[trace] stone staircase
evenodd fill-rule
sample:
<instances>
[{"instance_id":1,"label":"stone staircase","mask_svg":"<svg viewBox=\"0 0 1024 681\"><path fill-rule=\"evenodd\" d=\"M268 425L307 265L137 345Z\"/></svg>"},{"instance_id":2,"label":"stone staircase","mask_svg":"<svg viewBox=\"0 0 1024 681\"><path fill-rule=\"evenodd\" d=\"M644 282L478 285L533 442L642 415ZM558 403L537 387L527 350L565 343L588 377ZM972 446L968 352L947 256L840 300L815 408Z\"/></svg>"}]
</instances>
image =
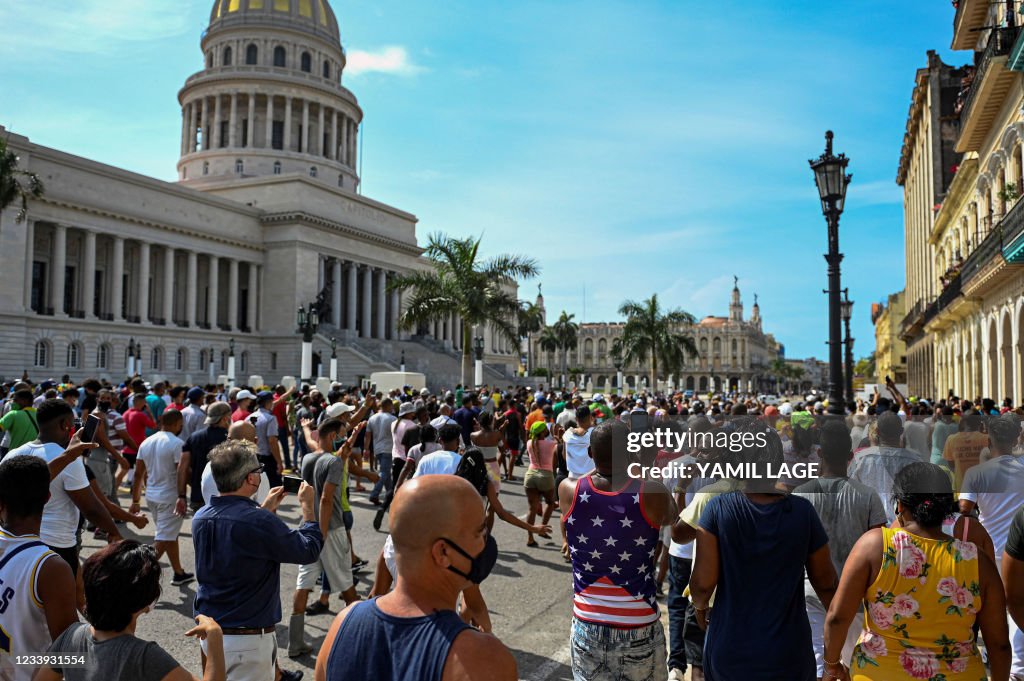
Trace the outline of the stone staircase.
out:
<instances>
[{"instance_id":1,"label":"stone staircase","mask_svg":"<svg viewBox=\"0 0 1024 681\"><path fill-rule=\"evenodd\" d=\"M323 324L318 331L319 344L329 345L331 336L337 338L338 378L342 383L352 384L376 371L399 371L403 353L406 371L423 373L426 377L427 387L433 390L444 388L453 389L460 381L461 354L432 338L416 338L409 340L386 340L363 338L346 338L346 333ZM516 383L515 377L508 376L495 367L484 364L484 381L489 384L505 385ZM325 369L329 360L328 355L323 358Z\"/></svg>"}]
</instances>

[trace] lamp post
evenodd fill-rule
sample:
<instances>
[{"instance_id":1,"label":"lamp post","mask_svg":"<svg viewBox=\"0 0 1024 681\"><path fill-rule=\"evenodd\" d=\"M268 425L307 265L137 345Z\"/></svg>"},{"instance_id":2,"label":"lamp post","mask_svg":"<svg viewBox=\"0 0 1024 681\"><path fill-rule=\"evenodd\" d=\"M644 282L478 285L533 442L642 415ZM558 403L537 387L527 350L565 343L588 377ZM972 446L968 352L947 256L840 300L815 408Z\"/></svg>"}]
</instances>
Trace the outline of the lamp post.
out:
<instances>
[{"instance_id":1,"label":"lamp post","mask_svg":"<svg viewBox=\"0 0 1024 681\"><path fill-rule=\"evenodd\" d=\"M483 383L483 364L484 338L480 336L473 337L473 347L475 360L474 367L474 379L475 387L479 388Z\"/></svg>"},{"instance_id":2,"label":"lamp post","mask_svg":"<svg viewBox=\"0 0 1024 681\"><path fill-rule=\"evenodd\" d=\"M133 377L136 371L135 366L134 343L134 338L132 337L129 342L128 347L127 372L129 379Z\"/></svg>"},{"instance_id":3,"label":"lamp post","mask_svg":"<svg viewBox=\"0 0 1024 681\"><path fill-rule=\"evenodd\" d=\"M319 325L318 309L314 303L309 303L307 307L299 306L297 314L297 323L298 329L302 334L301 366L300 377L301 382L309 384L313 383L312 341Z\"/></svg>"},{"instance_id":4,"label":"lamp post","mask_svg":"<svg viewBox=\"0 0 1024 681\"><path fill-rule=\"evenodd\" d=\"M842 317L845 327L845 394L847 403L852 411L855 403L853 389L853 346L854 340L851 336L851 324L853 301L849 300L848 293L848 289L843 288Z\"/></svg>"},{"instance_id":5,"label":"lamp post","mask_svg":"<svg viewBox=\"0 0 1024 681\"><path fill-rule=\"evenodd\" d=\"M229 351L227 372L228 378L228 387L231 388L235 387L235 381L236 377L235 372L236 367L235 362L235 342L232 337L229 341Z\"/></svg>"},{"instance_id":6,"label":"lamp post","mask_svg":"<svg viewBox=\"0 0 1024 681\"><path fill-rule=\"evenodd\" d=\"M618 396L622 396L623 392L623 383L622 360L621 352L618 347L613 345L611 355L616 372L616 387Z\"/></svg>"},{"instance_id":7,"label":"lamp post","mask_svg":"<svg viewBox=\"0 0 1024 681\"><path fill-rule=\"evenodd\" d=\"M822 210L828 226L828 251L825 257L828 267L829 355L829 413L842 416L845 412L844 407L842 373L842 345L840 295L840 264L843 257L839 250L839 220L843 211L847 187L853 176L845 173L849 160L844 154L834 155L832 151L833 141L833 131L826 131L826 149L818 159L809 161L819 193Z\"/></svg>"},{"instance_id":8,"label":"lamp post","mask_svg":"<svg viewBox=\"0 0 1024 681\"><path fill-rule=\"evenodd\" d=\"M215 381L215 359L214 348L211 346L209 349L208 378L209 383L213 385Z\"/></svg>"},{"instance_id":9,"label":"lamp post","mask_svg":"<svg viewBox=\"0 0 1024 681\"><path fill-rule=\"evenodd\" d=\"M136 341L135 348L135 373L141 376L142 366L142 354L141 343L138 341Z\"/></svg>"},{"instance_id":10,"label":"lamp post","mask_svg":"<svg viewBox=\"0 0 1024 681\"><path fill-rule=\"evenodd\" d=\"M337 369L338 367L336 351L337 345L336 339L332 336L331 341L331 353L329 375L332 383L338 380L337 375Z\"/></svg>"},{"instance_id":11,"label":"lamp post","mask_svg":"<svg viewBox=\"0 0 1024 681\"><path fill-rule=\"evenodd\" d=\"M400 371L404 373L406 369L405 350L403 349L401 353L400 364Z\"/></svg>"}]
</instances>

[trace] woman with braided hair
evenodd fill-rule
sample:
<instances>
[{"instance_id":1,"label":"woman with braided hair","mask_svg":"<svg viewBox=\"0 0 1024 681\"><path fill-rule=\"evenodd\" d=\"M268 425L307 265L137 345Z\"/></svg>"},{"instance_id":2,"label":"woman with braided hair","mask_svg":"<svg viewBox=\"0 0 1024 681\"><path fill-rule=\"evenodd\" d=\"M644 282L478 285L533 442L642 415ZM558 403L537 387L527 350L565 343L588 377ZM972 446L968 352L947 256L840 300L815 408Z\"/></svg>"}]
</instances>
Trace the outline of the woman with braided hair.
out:
<instances>
[{"instance_id":1,"label":"woman with braided hair","mask_svg":"<svg viewBox=\"0 0 1024 681\"><path fill-rule=\"evenodd\" d=\"M839 587L825 620L824 681L851 678L855 681L878 681L898 678L941 679L948 681L1005 681L1009 678L1010 650L1003 589L994 562L974 543L944 534L943 523L956 509L950 478L946 470L933 464L920 462L903 467L894 478L892 499L898 527L870 529L854 546L843 569ZM839 658L852 619L863 602L865 627L850 661ZM988 678L972 630L977 620L987 646L990 669Z\"/></svg>"}]
</instances>

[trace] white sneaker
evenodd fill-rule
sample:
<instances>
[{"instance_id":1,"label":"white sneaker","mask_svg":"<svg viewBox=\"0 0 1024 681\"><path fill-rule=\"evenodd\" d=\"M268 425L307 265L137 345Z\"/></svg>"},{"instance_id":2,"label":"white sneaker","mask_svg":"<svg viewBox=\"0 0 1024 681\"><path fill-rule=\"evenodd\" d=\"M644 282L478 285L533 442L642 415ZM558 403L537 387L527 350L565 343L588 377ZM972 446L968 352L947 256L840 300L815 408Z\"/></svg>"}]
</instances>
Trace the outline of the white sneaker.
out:
<instances>
[{"instance_id":1,"label":"white sneaker","mask_svg":"<svg viewBox=\"0 0 1024 681\"><path fill-rule=\"evenodd\" d=\"M684 681L685 677L685 672L677 668L672 668L669 673L668 677L668 681Z\"/></svg>"}]
</instances>

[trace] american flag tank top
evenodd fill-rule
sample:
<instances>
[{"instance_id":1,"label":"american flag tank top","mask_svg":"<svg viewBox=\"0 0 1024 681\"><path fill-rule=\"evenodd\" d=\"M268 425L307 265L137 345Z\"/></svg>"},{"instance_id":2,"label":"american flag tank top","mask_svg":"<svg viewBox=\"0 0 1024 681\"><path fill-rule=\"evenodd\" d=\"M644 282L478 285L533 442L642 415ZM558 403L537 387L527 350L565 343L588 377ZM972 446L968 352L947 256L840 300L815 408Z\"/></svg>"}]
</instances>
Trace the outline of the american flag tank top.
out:
<instances>
[{"instance_id":1,"label":"american flag tank top","mask_svg":"<svg viewBox=\"0 0 1024 681\"><path fill-rule=\"evenodd\" d=\"M602 492L593 486L590 475L577 480L572 504L563 517L574 573L574 615L579 619L618 628L634 628L648 625L659 620L653 561L660 528L649 521L642 508L641 499L642 480L632 480L629 485L617 492Z\"/></svg>"}]
</instances>

